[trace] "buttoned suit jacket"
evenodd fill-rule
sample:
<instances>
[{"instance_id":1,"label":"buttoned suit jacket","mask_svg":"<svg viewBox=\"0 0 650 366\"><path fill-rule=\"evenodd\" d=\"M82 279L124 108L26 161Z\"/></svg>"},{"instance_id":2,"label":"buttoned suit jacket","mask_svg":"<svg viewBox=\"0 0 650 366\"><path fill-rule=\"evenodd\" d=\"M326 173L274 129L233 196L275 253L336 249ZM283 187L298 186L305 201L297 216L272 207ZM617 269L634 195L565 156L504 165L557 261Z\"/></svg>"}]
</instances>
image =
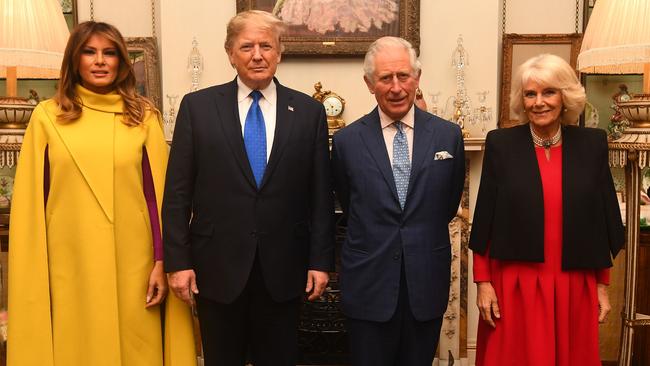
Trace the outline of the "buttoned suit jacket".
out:
<instances>
[{"instance_id":1,"label":"buttoned suit jacket","mask_svg":"<svg viewBox=\"0 0 650 366\"><path fill-rule=\"evenodd\" d=\"M390 161L381 128L378 110L373 111L334 135L332 157L335 188L347 220L347 232L341 255L341 273L342 309L347 316L357 319L375 321L388 321L394 312L397 304L400 285L401 267L403 262L412 314L421 322L442 316L447 306L449 289L451 254L448 224L456 214L463 189L465 171L464 148L460 127L416 108L415 116L411 173L404 211L400 207ZM445 151L450 155L445 159L436 159L436 155L445 158Z\"/></svg>"},{"instance_id":2,"label":"buttoned suit jacket","mask_svg":"<svg viewBox=\"0 0 650 366\"><path fill-rule=\"evenodd\" d=\"M164 266L167 272L190 269L195 271L201 296L223 303L231 303L242 292L257 254L266 287L275 301L286 301L304 293L307 269L329 271L333 269L333 197L331 188L326 115L322 105L303 93L284 87L277 80L277 113L274 140L261 185L257 187L246 153L237 103L237 79L228 83L187 94L180 105L170 155L163 205Z\"/></svg>"}]
</instances>

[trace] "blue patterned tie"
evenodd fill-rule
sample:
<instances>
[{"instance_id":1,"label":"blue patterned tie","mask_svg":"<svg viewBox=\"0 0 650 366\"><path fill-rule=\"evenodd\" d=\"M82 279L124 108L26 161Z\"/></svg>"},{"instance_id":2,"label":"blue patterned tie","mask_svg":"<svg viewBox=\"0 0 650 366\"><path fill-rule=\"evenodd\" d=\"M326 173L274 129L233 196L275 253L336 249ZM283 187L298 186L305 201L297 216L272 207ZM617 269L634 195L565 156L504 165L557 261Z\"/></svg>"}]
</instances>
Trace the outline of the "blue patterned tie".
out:
<instances>
[{"instance_id":1,"label":"blue patterned tie","mask_svg":"<svg viewBox=\"0 0 650 366\"><path fill-rule=\"evenodd\" d=\"M259 104L259 100L262 95L258 90L253 90L250 95L253 100L246 117L244 129L244 142L249 161L258 189L261 185L262 180L266 166L267 158L266 132L264 119Z\"/></svg>"},{"instance_id":2,"label":"blue patterned tie","mask_svg":"<svg viewBox=\"0 0 650 366\"><path fill-rule=\"evenodd\" d=\"M393 142L393 163L392 167L399 201L402 210L404 207L408 191L409 180L410 176L411 164L409 157L408 141L404 129L403 123L400 121L396 121L392 124L398 129Z\"/></svg>"}]
</instances>

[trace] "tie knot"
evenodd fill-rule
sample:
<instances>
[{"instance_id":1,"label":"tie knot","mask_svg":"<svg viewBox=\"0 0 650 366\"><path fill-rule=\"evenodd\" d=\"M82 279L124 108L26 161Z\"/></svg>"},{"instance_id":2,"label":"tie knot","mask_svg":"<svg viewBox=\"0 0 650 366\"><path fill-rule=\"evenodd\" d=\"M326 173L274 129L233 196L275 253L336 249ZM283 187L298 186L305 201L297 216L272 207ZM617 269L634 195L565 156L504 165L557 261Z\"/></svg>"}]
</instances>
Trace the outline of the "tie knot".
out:
<instances>
[{"instance_id":1,"label":"tie knot","mask_svg":"<svg viewBox=\"0 0 650 366\"><path fill-rule=\"evenodd\" d=\"M404 127L402 122L400 121L396 121L393 123L399 133L404 133Z\"/></svg>"},{"instance_id":2,"label":"tie knot","mask_svg":"<svg viewBox=\"0 0 650 366\"><path fill-rule=\"evenodd\" d=\"M262 95L260 91L258 90L254 90L249 94L253 99L254 103L257 103L260 99Z\"/></svg>"}]
</instances>

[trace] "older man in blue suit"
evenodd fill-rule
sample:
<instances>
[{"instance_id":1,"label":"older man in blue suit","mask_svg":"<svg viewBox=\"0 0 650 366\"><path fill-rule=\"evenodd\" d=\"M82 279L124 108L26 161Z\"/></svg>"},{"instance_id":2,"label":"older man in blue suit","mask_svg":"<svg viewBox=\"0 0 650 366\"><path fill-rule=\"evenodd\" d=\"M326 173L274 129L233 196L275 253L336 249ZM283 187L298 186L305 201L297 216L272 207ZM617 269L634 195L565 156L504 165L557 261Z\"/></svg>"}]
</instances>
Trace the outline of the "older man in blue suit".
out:
<instances>
[{"instance_id":1,"label":"older man in blue suit","mask_svg":"<svg viewBox=\"0 0 650 366\"><path fill-rule=\"evenodd\" d=\"M348 221L348 231L342 251L341 287L343 311L346 316L353 366L409 365L431 365L437 346L443 314L447 305L449 288L451 253L448 224L457 211L464 183L464 148L460 127L413 106L421 72L420 64L410 43L400 38L382 37L370 46L364 61L365 81L370 92L375 95L379 107L333 136L333 172L336 191Z\"/></svg>"}]
</instances>

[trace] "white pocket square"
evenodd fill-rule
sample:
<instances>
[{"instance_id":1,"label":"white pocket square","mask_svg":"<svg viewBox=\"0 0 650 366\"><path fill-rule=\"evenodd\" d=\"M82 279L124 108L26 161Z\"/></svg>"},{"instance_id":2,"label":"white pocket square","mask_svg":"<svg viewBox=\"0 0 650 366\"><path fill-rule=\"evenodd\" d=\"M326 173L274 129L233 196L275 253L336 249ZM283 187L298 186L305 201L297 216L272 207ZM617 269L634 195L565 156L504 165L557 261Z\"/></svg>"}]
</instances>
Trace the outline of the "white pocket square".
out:
<instances>
[{"instance_id":1,"label":"white pocket square","mask_svg":"<svg viewBox=\"0 0 650 366\"><path fill-rule=\"evenodd\" d=\"M449 153L446 151L438 151L440 152L436 152L434 156L434 160L441 160L450 159L454 157Z\"/></svg>"}]
</instances>

